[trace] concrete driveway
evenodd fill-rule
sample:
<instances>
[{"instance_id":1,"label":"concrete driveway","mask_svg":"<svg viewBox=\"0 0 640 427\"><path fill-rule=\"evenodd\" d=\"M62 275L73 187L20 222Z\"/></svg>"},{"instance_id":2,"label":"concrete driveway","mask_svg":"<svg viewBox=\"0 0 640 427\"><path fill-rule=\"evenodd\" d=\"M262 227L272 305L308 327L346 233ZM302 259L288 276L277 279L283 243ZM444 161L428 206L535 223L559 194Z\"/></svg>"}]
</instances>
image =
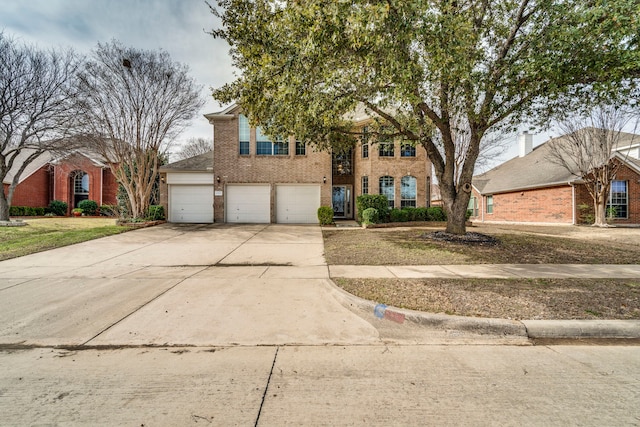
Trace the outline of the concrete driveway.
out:
<instances>
[{"instance_id":1,"label":"concrete driveway","mask_svg":"<svg viewBox=\"0 0 640 427\"><path fill-rule=\"evenodd\" d=\"M338 303L330 294L328 269L324 260L321 230L316 226L258 225L178 225L165 224L6 261L0 263L0 345L114 346L131 345L250 345L380 343L379 333L376 328Z\"/></svg>"}]
</instances>

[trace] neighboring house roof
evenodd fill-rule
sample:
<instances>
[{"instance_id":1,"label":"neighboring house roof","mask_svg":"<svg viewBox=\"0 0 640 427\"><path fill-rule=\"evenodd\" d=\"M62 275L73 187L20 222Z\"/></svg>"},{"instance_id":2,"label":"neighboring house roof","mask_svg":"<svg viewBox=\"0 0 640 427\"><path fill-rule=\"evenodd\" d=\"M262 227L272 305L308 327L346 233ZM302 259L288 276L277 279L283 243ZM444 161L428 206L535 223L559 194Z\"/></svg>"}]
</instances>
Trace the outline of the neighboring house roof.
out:
<instances>
[{"instance_id":1,"label":"neighboring house roof","mask_svg":"<svg viewBox=\"0 0 640 427\"><path fill-rule=\"evenodd\" d=\"M27 166L20 177L19 183L23 181L44 166L52 161L52 155L48 152L44 152L28 165ZM13 166L9 171L3 180L3 184L11 184L12 181L19 168L29 156L36 152L35 150L24 148L17 156L14 161Z\"/></svg>"},{"instance_id":2,"label":"neighboring house roof","mask_svg":"<svg viewBox=\"0 0 640 427\"><path fill-rule=\"evenodd\" d=\"M548 142L534 148L530 153L523 157L516 157L484 173L473 178L473 186L482 194L498 193L565 184L578 178L563 167L549 160L550 151Z\"/></svg>"},{"instance_id":3,"label":"neighboring house roof","mask_svg":"<svg viewBox=\"0 0 640 427\"><path fill-rule=\"evenodd\" d=\"M209 151L209 152L189 158L185 159L165 165L159 168L159 172L206 172L213 171L213 151Z\"/></svg>"},{"instance_id":4,"label":"neighboring house roof","mask_svg":"<svg viewBox=\"0 0 640 427\"><path fill-rule=\"evenodd\" d=\"M577 176L571 173L564 167L550 160L551 154L551 141L562 143L564 136L550 140L536 147L528 154L523 157L516 157L482 174L475 176L472 182L475 189L481 194L488 194L501 193L570 184L581 179ZM614 156L640 173L640 160L639 160L615 152ZM640 139L638 135L624 133L617 148L627 147Z\"/></svg>"},{"instance_id":5,"label":"neighboring house roof","mask_svg":"<svg viewBox=\"0 0 640 427\"><path fill-rule=\"evenodd\" d=\"M97 167L108 168L108 163L101 159L101 156L88 148L82 148L73 150L64 155L55 154L49 151L44 152L28 165L20 176L19 183L22 182L34 173L47 164L58 165L74 155L80 155L86 158ZM13 166L3 181L3 184L10 184L22 163L36 150L26 148L21 150L14 161Z\"/></svg>"}]
</instances>

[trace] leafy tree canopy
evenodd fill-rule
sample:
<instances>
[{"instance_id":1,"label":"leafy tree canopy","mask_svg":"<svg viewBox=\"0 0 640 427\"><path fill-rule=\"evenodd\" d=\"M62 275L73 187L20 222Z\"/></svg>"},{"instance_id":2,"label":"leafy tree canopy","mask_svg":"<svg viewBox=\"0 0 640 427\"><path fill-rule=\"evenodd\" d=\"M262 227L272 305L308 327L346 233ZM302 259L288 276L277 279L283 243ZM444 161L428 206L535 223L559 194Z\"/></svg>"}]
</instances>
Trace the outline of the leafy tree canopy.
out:
<instances>
[{"instance_id":1,"label":"leafy tree canopy","mask_svg":"<svg viewBox=\"0 0 640 427\"><path fill-rule=\"evenodd\" d=\"M347 116L361 105L385 127L383 131L424 147L435 169L448 217L448 232L464 233L464 215L470 195L470 184L481 141L488 132L515 128L522 120L543 122L559 109L585 105L595 98L623 97L639 76L640 62L638 55L640 3L632 0L492 0L338 1L328 0L286 1L264 0L218 0L218 8L211 11L222 19L222 28L211 31L213 35L230 43L234 65L243 73L236 81L213 92L215 97L224 102L238 101L253 122L262 124L270 135L290 134L325 149L353 144L358 136ZM455 143L463 133L470 142L464 144ZM464 152L464 162L457 162L461 148Z\"/></svg>"}]
</instances>

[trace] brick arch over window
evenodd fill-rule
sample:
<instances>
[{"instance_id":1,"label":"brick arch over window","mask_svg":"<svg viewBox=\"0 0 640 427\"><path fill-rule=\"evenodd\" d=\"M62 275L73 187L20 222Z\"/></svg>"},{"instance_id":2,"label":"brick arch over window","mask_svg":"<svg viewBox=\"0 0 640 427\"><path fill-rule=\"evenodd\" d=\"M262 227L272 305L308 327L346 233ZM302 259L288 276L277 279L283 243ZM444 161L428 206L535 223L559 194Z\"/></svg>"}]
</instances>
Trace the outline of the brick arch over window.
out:
<instances>
[{"instance_id":1,"label":"brick arch over window","mask_svg":"<svg viewBox=\"0 0 640 427\"><path fill-rule=\"evenodd\" d=\"M70 173L70 177L71 200L73 200L73 207L77 207L78 203L89 198L90 184L90 178L88 173L82 170L76 170Z\"/></svg>"}]
</instances>

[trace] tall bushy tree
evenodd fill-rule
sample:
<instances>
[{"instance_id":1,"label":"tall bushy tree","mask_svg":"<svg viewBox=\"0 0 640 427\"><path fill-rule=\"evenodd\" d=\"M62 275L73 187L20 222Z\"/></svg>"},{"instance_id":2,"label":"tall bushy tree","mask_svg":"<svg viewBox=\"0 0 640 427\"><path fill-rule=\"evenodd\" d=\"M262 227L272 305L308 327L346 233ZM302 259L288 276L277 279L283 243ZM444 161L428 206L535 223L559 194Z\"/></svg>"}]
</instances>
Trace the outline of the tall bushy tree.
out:
<instances>
[{"instance_id":1,"label":"tall bushy tree","mask_svg":"<svg viewBox=\"0 0 640 427\"><path fill-rule=\"evenodd\" d=\"M127 193L129 214L134 217L143 217L147 213L149 202L160 164L160 158L173 139L191 120L204 103L199 94L201 89L189 75L187 66L172 61L167 52L143 50L127 47L116 41L97 46L79 74L79 105L86 128L86 133L91 135L94 148L109 162L112 172Z\"/></svg>"},{"instance_id":2,"label":"tall bushy tree","mask_svg":"<svg viewBox=\"0 0 640 427\"><path fill-rule=\"evenodd\" d=\"M543 119L552 111L576 101L587 102L593 93L607 94L629 86L621 84L639 76L638 44L640 3L629 0L476 0L370 1L297 0L283 1L256 0L218 0L218 9L212 8L223 24L211 34L230 43L234 64L242 73L236 81L213 92L215 97L224 102L238 101L253 122L260 122L271 135L295 134L297 138L324 147L354 143L357 137L346 114L362 105L388 127L390 135L424 147L435 169L448 219L447 232L461 234L465 232L465 218L475 164L486 133L514 129L524 117ZM467 142L461 142L457 123L464 123Z\"/></svg>"},{"instance_id":3,"label":"tall bushy tree","mask_svg":"<svg viewBox=\"0 0 640 427\"><path fill-rule=\"evenodd\" d=\"M9 212L14 192L24 171L39 157L48 152L54 155L67 153L77 145L78 140L73 138L65 138L74 124L76 116L73 109L73 82L78 62L73 52L56 50L44 51L32 46L18 43L0 32L0 183L11 176L7 192L0 190L0 220L5 221L9 220Z\"/></svg>"}]
</instances>

